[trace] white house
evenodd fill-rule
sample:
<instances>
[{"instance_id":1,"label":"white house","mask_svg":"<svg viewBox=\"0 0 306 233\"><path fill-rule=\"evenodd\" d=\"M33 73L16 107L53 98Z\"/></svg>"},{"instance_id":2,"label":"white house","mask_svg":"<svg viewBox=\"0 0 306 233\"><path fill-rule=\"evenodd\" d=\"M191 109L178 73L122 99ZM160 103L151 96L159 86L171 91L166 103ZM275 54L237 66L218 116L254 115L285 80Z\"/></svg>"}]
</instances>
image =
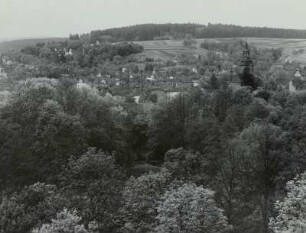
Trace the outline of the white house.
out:
<instances>
[{"instance_id":1,"label":"white house","mask_svg":"<svg viewBox=\"0 0 306 233\"><path fill-rule=\"evenodd\" d=\"M295 93L297 91L295 85L294 87L293 83L291 79L289 82L289 92L291 93Z\"/></svg>"},{"instance_id":2,"label":"white house","mask_svg":"<svg viewBox=\"0 0 306 233\"><path fill-rule=\"evenodd\" d=\"M168 99L172 99L180 95L182 93L180 92L167 92L166 95L167 100Z\"/></svg>"},{"instance_id":3,"label":"white house","mask_svg":"<svg viewBox=\"0 0 306 233\"><path fill-rule=\"evenodd\" d=\"M63 51L65 56L73 55L71 47L68 51L65 47ZM58 53L58 51L55 47L55 52L57 52L58 54L59 57L60 55L60 53Z\"/></svg>"},{"instance_id":4,"label":"white house","mask_svg":"<svg viewBox=\"0 0 306 233\"><path fill-rule=\"evenodd\" d=\"M297 68L295 73L294 76L296 78L300 78L304 79L305 78L301 75L300 70L301 69Z\"/></svg>"},{"instance_id":5,"label":"white house","mask_svg":"<svg viewBox=\"0 0 306 233\"><path fill-rule=\"evenodd\" d=\"M198 80L191 81L193 82L193 87L198 87L200 84Z\"/></svg>"},{"instance_id":6,"label":"white house","mask_svg":"<svg viewBox=\"0 0 306 233\"><path fill-rule=\"evenodd\" d=\"M121 84L120 79L116 79L115 81L115 85L118 86L122 85Z\"/></svg>"},{"instance_id":7,"label":"white house","mask_svg":"<svg viewBox=\"0 0 306 233\"><path fill-rule=\"evenodd\" d=\"M192 73L197 74L198 74L198 72L196 68L194 68L196 67L192 68Z\"/></svg>"},{"instance_id":8,"label":"white house","mask_svg":"<svg viewBox=\"0 0 306 233\"><path fill-rule=\"evenodd\" d=\"M152 75L151 77L147 77L146 80L151 81L151 82L156 81L155 77Z\"/></svg>"},{"instance_id":9,"label":"white house","mask_svg":"<svg viewBox=\"0 0 306 233\"><path fill-rule=\"evenodd\" d=\"M133 97L135 102L135 103L139 104L140 98L140 96L135 96Z\"/></svg>"},{"instance_id":10,"label":"white house","mask_svg":"<svg viewBox=\"0 0 306 233\"><path fill-rule=\"evenodd\" d=\"M305 86L306 80L305 78L301 73L299 68L297 68L294 74L292 79L289 82L289 92L292 93L305 92L306 90ZM299 87L295 85L294 84L294 80L298 81L300 86Z\"/></svg>"}]
</instances>

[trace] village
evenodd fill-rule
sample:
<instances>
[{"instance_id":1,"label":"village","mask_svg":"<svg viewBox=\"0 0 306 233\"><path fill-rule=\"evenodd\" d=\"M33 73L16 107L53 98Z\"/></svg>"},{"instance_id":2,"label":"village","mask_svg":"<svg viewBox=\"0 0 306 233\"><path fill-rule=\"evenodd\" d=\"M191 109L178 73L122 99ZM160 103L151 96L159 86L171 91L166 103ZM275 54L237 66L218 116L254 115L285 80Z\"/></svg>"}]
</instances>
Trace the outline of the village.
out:
<instances>
[{"instance_id":1,"label":"village","mask_svg":"<svg viewBox=\"0 0 306 233\"><path fill-rule=\"evenodd\" d=\"M68 78L79 84L85 84L98 89L102 93L110 95L128 96L134 100L137 104L142 103L147 104L161 102L172 99L175 97L193 90L199 90L204 93L220 87L221 82L226 83L226 85L235 90L239 89L242 86L248 86L254 90L263 90L265 79L271 70L277 69L282 70L286 70L286 76L279 80L273 80L292 93L300 93L305 91L305 85L306 79L301 73L300 67L304 70L304 66L288 61L282 64L274 63L266 68L266 73L258 73L255 66L255 72L251 51L247 42L240 41L241 46L239 51L234 54L234 61L227 51L217 50L207 50L206 56L193 54L193 55L176 56L171 60L165 60L149 58L143 55L137 56L131 55L128 59L116 58L119 61L107 62L108 66L107 65L90 68L77 68L73 61L80 49L73 51L72 46L63 46L60 44L52 44L53 52L59 59L63 59L67 62L60 64L55 64L51 69L55 70L56 75L50 75L50 67L48 72L43 70L46 66L41 65L29 55L22 60L16 60L14 51L1 55L1 78L2 82L7 81L7 72L19 70L30 75L45 77ZM100 48L101 44L98 40L94 43L89 45L90 49ZM86 44L82 44L81 48L83 55L88 47Z\"/></svg>"}]
</instances>

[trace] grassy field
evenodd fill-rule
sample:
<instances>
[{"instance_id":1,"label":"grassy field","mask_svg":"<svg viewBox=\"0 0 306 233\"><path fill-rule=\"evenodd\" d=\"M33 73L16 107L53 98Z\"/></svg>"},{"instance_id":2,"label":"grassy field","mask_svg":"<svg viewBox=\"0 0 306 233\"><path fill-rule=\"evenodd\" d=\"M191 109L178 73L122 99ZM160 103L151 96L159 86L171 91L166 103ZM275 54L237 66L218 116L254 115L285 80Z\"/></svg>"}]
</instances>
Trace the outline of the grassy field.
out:
<instances>
[{"instance_id":1,"label":"grassy field","mask_svg":"<svg viewBox=\"0 0 306 233\"><path fill-rule=\"evenodd\" d=\"M151 58L165 60L172 60L177 56L181 54L192 55L205 55L207 51L204 49L200 48L200 43L198 40L196 48L184 47L183 45L183 41L179 40L159 40L155 41L148 41L136 42L139 44L143 46L145 51L140 54Z\"/></svg>"},{"instance_id":2,"label":"grassy field","mask_svg":"<svg viewBox=\"0 0 306 233\"><path fill-rule=\"evenodd\" d=\"M265 38L248 38L248 42L253 45L257 47L264 48L282 48L283 50L283 55L280 60L282 62L297 62L301 63L306 64L306 40L304 39L285 39Z\"/></svg>"},{"instance_id":3,"label":"grassy field","mask_svg":"<svg viewBox=\"0 0 306 233\"><path fill-rule=\"evenodd\" d=\"M181 54L198 55L205 55L207 51L204 49L200 48L200 44L204 41L209 41L213 42L222 41L230 42L234 40L231 38L227 38L223 39L196 39L197 43L196 48L184 47L182 41L176 40L145 41L141 42L136 42L143 46L145 50L140 54L154 59L158 58L162 60L173 60L176 56ZM248 42L256 47L263 48L283 48L283 55L281 59L282 62L291 61L295 61L306 64L306 39L286 39L264 38L247 38ZM240 39L245 40L245 37ZM301 50L298 52L296 51Z\"/></svg>"}]
</instances>

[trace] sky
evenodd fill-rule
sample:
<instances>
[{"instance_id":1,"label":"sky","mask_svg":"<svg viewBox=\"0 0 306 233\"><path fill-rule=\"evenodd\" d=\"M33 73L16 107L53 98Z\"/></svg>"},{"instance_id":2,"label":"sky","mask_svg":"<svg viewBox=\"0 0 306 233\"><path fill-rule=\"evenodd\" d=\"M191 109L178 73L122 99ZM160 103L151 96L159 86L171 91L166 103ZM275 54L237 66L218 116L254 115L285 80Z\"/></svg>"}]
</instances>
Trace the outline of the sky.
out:
<instances>
[{"instance_id":1,"label":"sky","mask_svg":"<svg viewBox=\"0 0 306 233\"><path fill-rule=\"evenodd\" d=\"M233 24L245 26L262 26L282 28L287 28L306 29L306 13L305 15L306 4L306 0L0 0L0 38L11 38L52 37L67 37L72 33L87 33L94 30L148 23L198 23L202 24L213 23L220 23Z\"/></svg>"}]
</instances>

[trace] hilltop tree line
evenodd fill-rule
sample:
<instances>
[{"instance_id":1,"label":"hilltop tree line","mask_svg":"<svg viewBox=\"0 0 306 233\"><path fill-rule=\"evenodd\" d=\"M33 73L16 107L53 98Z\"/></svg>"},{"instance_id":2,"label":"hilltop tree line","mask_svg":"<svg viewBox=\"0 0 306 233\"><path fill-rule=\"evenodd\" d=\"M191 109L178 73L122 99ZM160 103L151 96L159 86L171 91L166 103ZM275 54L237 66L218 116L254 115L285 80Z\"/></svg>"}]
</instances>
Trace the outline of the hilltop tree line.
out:
<instances>
[{"instance_id":1,"label":"hilltop tree line","mask_svg":"<svg viewBox=\"0 0 306 233\"><path fill-rule=\"evenodd\" d=\"M285 29L262 27L246 27L234 25L220 24L211 24L205 25L189 23L190 24L147 24L125 27L93 31L87 35L82 35L89 37L92 43L105 41L110 41L114 42L119 41L145 41L150 40L173 39L184 39L186 35L190 35L195 38L225 38L248 37L282 38L287 38L306 39L306 30ZM72 38L78 38L78 35L73 35Z\"/></svg>"}]
</instances>

